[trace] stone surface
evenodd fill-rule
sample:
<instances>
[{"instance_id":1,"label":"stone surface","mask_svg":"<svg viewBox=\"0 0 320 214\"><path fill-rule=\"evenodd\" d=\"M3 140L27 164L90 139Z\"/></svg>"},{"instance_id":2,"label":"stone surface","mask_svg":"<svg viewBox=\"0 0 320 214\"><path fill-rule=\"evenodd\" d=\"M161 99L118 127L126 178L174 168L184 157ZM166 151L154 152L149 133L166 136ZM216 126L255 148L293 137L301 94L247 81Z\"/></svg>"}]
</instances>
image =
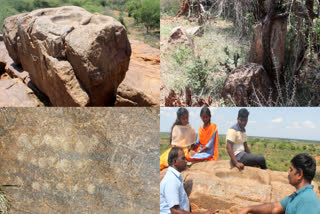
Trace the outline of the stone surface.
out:
<instances>
[{"instance_id":1,"label":"stone surface","mask_svg":"<svg viewBox=\"0 0 320 214\"><path fill-rule=\"evenodd\" d=\"M2 73L3 72L6 65L12 63L13 61L9 55L5 45L3 41L0 38L0 73Z\"/></svg>"},{"instance_id":2,"label":"stone surface","mask_svg":"<svg viewBox=\"0 0 320 214\"><path fill-rule=\"evenodd\" d=\"M32 90L25 85L20 79L16 78L12 79L8 76L2 76L0 82L0 106L3 107L37 107L43 105L38 99Z\"/></svg>"},{"instance_id":3,"label":"stone surface","mask_svg":"<svg viewBox=\"0 0 320 214\"><path fill-rule=\"evenodd\" d=\"M207 210L211 208L220 210L220 213L236 213L242 207L277 201L291 194L295 191L295 188L288 183L287 172L280 172L268 170L262 170L258 168L248 167L241 171L234 167L235 168L230 169L230 162L226 160L220 161L201 162L193 164L191 167L182 173L185 188L190 200L194 212ZM319 192L317 184L313 183L315 187L314 189L319 197Z\"/></svg>"},{"instance_id":4,"label":"stone surface","mask_svg":"<svg viewBox=\"0 0 320 214\"><path fill-rule=\"evenodd\" d=\"M272 52L274 56L273 58L275 65L276 66L281 70L282 70L284 63L285 46L287 31L287 19L275 19L273 21L271 37L271 44ZM261 65L262 65L263 61L263 52L262 39L263 41L262 32L262 25L261 23L257 25L256 26L254 30L254 34L249 54L249 62L257 63Z\"/></svg>"},{"instance_id":5,"label":"stone surface","mask_svg":"<svg viewBox=\"0 0 320 214\"><path fill-rule=\"evenodd\" d=\"M23 69L29 72L32 82L44 93L49 97L52 104L56 106L99 106L112 105L115 100L116 92L117 88L124 78L129 65L131 50L125 28L117 21L111 17L96 14L92 14L81 8L73 6L60 7L62 8L39 9L29 13L8 17L4 22L4 40L10 55L17 64L22 64Z\"/></svg>"},{"instance_id":6,"label":"stone surface","mask_svg":"<svg viewBox=\"0 0 320 214\"><path fill-rule=\"evenodd\" d=\"M255 106L260 105L264 106L268 100L270 93L270 88L272 88L272 83L268 75L261 65L253 63L248 63L250 64L241 65L234 69L227 78L224 83L222 95L225 99L229 100L231 99L234 104L238 106L244 106L253 105Z\"/></svg>"},{"instance_id":7,"label":"stone surface","mask_svg":"<svg viewBox=\"0 0 320 214\"><path fill-rule=\"evenodd\" d=\"M202 37L204 33L204 29L203 26L198 26L194 27L186 29L186 33L190 36L192 37L199 36L197 37Z\"/></svg>"},{"instance_id":8,"label":"stone surface","mask_svg":"<svg viewBox=\"0 0 320 214\"><path fill-rule=\"evenodd\" d=\"M12 213L125 213L159 213L159 177L155 176L159 171L159 152L159 109L155 108L42 108L38 109L30 108L0 108L0 185L16 185L3 188L10 199Z\"/></svg>"},{"instance_id":9,"label":"stone surface","mask_svg":"<svg viewBox=\"0 0 320 214\"><path fill-rule=\"evenodd\" d=\"M171 48L175 48L180 45L186 45L192 47L193 47L193 43L192 39L191 39L183 28L179 26L173 29L172 30L169 37L168 42L168 47Z\"/></svg>"},{"instance_id":10,"label":"stone surface","mask_svg":"<svg viewBox=\"0 0 320 214\"><path fill-rule=\"evenodd\" d=\"M160 94L160 50L152 47L142 42L136 40L130 39L132 50L132 54L130 62L129 69L124 80L120 85L117 92L117 100L115 106L159 106Z\"/></svg>"}]
</instances>

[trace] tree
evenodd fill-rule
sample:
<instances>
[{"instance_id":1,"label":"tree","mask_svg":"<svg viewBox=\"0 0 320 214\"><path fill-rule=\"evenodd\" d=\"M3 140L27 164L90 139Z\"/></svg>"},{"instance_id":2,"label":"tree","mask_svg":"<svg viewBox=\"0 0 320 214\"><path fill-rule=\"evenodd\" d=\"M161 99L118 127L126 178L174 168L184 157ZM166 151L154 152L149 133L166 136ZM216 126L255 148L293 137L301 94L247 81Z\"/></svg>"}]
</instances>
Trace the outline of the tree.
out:
<instances>
[{"instance_id":1,"label":"tree","mask_svg":"<svg viewBox=\"0 0 320 214\"><path fill-rule=\"evenodd\" d=\"M142 0L140 8L137 9L133 11L133 16L138 23L142 23L146 28L148 33L150 29L159 28L160 26L160 2L156 0Z\"/></svg>"}]
</instances>

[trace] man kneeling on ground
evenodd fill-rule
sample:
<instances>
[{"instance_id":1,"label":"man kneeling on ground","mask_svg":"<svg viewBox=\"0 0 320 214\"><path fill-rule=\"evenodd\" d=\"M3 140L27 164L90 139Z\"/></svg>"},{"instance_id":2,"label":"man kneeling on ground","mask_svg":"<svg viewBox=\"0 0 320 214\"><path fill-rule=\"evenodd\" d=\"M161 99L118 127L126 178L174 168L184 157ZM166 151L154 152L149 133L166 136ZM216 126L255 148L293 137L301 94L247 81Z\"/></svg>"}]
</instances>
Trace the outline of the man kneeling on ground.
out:
<instances>
[{"instance_id":1,"label":"man kneeling on ground","mask_svg":"<svg viewBox=\"0 0 320 214\"><path fill-rule=\"evenodd\" d=\"M167 172L160 184L160 214L187 214L191 213L190 210L190 206L188 197L183 185L181 173L186 167L187 161L185 157L184 151L179 147L173 147L169 153L168 158L168 163L169 167ZM203 214L213 214L219 212L216 210L209 210Z\"/></svg>"},{"instance_id":2,"label":"man kneeling on ground","mask_svg":"<svg viewBox=\"0 0 320 214\"><path fill-rule=\"evenodd\" d=\"M241 108L238 113L237 124L228 129L226 137L227 145L227 151L231 159L233 165L239 169L243 169L245 165L246 166L258 166L262 169L267 169L266 162L264 156L260 155L251 154L250 150L247 144L247 139L245 127L247 125L249 112L246 108Z\"/></svg>"},{"instance_id":3,"label":"man kneeling on ground","mask_svg":"<svg viewBox=\"0 0 320 214\"><path fill-rule=\"evenodd\" d=\"M291 165L288 173L288 177L289 183L295 187L297 191L291 195L285 198L278 202L270 203L254 206L244 208L237 213L240 214L248 214L246 213L259 214L269 213L276 214L280 214L284 213L289 214L320 214L320 201L319 199L313 190L313 185L310 184L315 175L316 171L316 164L313 158L306 154L297 154L291 161Z\"/></svg>"}]
</instances>

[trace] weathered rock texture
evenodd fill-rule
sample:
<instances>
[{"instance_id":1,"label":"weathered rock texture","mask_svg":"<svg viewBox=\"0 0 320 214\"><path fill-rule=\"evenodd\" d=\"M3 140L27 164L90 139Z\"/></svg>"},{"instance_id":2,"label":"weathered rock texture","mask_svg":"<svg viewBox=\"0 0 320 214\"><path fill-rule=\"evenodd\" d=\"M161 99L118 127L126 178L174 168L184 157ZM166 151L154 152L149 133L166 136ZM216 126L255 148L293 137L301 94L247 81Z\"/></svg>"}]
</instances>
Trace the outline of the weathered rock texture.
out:
<instances>
[{"instance_id":1,"label":"weathered rock texture","mask_svg":"<svg viewBox=\"0 0 320 214\"><path fill-rule=\"evenodd\" d=\"M218 161L216 162L203 162L194 164L188 169L182 173L183 180L185 185L186 192L188 193L193 211L203 211L211 208L220 210L220 213L236 213L242 207L277 201L291 194L295 191L295 188L288 183L287 172L280 172L268 170L262 170L258 168L248 167L241 171L236 168L230 169L230 161ZM320 196L317 184L313 183L315 187L314 189L318 196Z\"/></svg>"},{"instance_id":2,"label":"weathered rock texture","mask_svg":"<svg viewBox=\"0 0 320 214\"><path fill-rule=\"evenodd\" d=\"M183 28L179 26L173 29L172 30L169 37L168 43L168 47L171 48L175 48L180 45L184 45L188 46L193 47L193 41L188 35Z\"/></svg>"},{"instance_id":3,"label":"weathered rock texture","mask_svg":"<svg viewBox=\"0 0 320 214\"><path fill-rule=\"evenodd\" d=\"M152 47L142 42L136 40L130 39L132 50L132 54L130 62L129 69L124 80L120 85L117 92L117 100L115 106L159 106L160 94L160 50Z\"/></svg>"},{"instance_id":4,"label":"weathered rock texture","mask_svg":"<svg viewBox=\"0 0 320 214\"><path fill-rule=\"evenodd\" d=\"M241 65L232 71L226 80L225 79L222 95L225 99L232 100L233 103L238 106L259 105L265 105L270 95L270 88L272 88L272 83L268 75L262 66L254 63L249 64Z\"/></svg>"},{"instance_id":5,"label":"weathered rock texture","mask_svg":"<svg viewBox=\"0 0 320 214\"><path fill-rule=\"evenodd\" d=\"M58 8L40 9L32 12L9 17L4 22L4 40L9 53L13 60L17 63L21 63L24 70L29 71L32 82L43 92L49 97L52 104L56 106L95 106L112 105L115 100L117 88L124 78L125 74L128 69L131 51L125 28L117 21L111 17L96 14L92 14L81 8L72 6Z\"/></svg>"},{"instance_id":6,"label":"weathered rock texture","mask_svg":"<svg viewBox=\"0 0 320 214\"><path fill-rule=\"evenodd\" d=\"M42 105L42 104L38 99L32 90L29 88L18 78L11 79L8 75L7 77L4 76L1 77L0 86L0 106L3 107L37 107Z\"/></svg>"},{"instance_id":7,"label":"weathered rock texture","mask_svg":"<svg viewBox=\"0 0 320 214\"><path fill-rule=\"evenodd\" d=\"M159 180L158 176L159 168L159 149L159 109L153 108L56 108L43 108L35 110L31 108L1 108L0 113L0 185L16 185L3 188L11 204L11 213L134 213L159 213Z\"/></svg>"},{"instance_id":8,"label":"weathered rock texture","mask_svg":"<svg viewBox=\"0 0 320 214\"><path fill-rule=\"evenodd\" d=\"M271 43L270 47L271 47L273 55L273 59L277 68L277 69L282 70L282 68L284 64L285 47L287 31L287 20L285 19L275 19L272 26ZM262 42L263 38L262 33L262 25L261 23L257 25L256 26L254 30L254 36L251 45L249 56L249 62L257 63L261 65L263 64L263 47Z\"/></svg>"}]
</instances>

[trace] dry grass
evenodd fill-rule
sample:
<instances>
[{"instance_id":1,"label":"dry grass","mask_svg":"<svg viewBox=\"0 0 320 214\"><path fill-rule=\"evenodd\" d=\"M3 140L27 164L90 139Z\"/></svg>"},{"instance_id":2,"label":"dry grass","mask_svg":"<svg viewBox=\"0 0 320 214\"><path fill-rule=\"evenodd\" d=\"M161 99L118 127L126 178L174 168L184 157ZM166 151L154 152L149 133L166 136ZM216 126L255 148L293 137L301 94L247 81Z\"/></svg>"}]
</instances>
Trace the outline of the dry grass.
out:
<instances>
[{"instance_id":1,"label":"dry grass","mask_svg":"<svg viewBox=\"0 0 320 214\"><path fill-rule=\"evenodd\" d=\"M182 46L171 50L166 48L166 44L169 38L170 33L173 28L180 26L185 29L192 27L197 26L197 22L191 22L184 18L179 18L167 17L161 19L160 40L162 44L161 51L161 79L163 80L162 84L167 88L172 88L179 91L185 88L185 86L189 84L186 75L186 71L194 62L195 57L199 55L203 62L207 59L210 70L210 74L205 87L202 92L203 96L212 96L214 101L213 105L221 106L225 106L223 99L220 97L223 83L227 76L225 68L221 63L225 63L227 59L229 59L230 67L234 69L233 60L233 54L238 53L240 57L238 65L246 62L248 57L250 39L246 38L241 39L235 34L232 22L221 20L212 20L204 26L204 35L201 37L194 37L194 50L191 50L191 48ZM227 46L231 56L227 55L224 50ZM183 63L179 62L182 58Z\"/></svg>"},{"instance_id":2,"label":"dry grass","mask_svg":"<svg viewBox=\"0 0 320 214\"><path fill-rule=\"evenodd\" d=\"M9 204L7 199L3 191L0 190L0 213L3 214L7 214L9 211Z\"/></svg>"}]
</instances>

